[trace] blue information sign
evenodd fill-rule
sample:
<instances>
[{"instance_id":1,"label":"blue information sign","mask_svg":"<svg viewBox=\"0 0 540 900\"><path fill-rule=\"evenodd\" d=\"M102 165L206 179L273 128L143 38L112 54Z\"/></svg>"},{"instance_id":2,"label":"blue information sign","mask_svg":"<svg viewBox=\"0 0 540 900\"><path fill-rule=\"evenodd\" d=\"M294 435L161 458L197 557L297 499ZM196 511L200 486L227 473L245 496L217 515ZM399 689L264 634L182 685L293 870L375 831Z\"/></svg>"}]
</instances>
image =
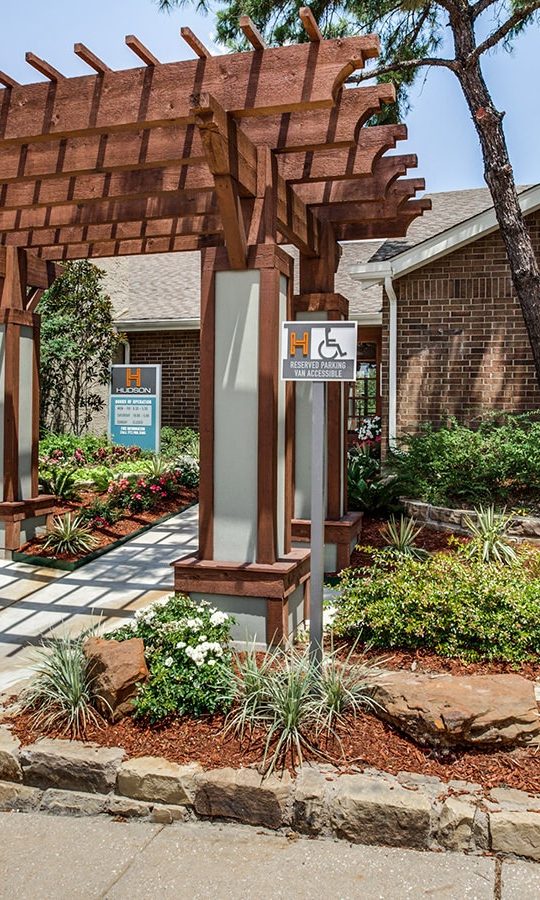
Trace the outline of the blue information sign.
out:
<instances>
[{"instance_id":1,"label":"blue information sign","mask_svg":"<svg viewBox=\"0 0 540 900\"><path fill-rule=\"evenodd\" d=\"M135 446L158 453L160 449L161 405L161 365L137 365L133 363L129 365L112 365L109 410L109 436L112 443L127 446Z\"/></svg>"}]
</instances>

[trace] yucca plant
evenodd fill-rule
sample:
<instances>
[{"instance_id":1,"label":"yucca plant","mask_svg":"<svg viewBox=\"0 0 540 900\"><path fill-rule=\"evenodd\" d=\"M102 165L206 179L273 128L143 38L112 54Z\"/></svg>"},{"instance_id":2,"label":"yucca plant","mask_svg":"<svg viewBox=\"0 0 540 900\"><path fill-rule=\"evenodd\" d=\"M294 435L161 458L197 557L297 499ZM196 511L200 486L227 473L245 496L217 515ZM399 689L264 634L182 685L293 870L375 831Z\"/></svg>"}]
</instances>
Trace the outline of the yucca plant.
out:
<instances>
[{"instance_id":1,"label":"yucca plant","mask_svg":"<svg viewBox=\"0 0 540 900\"><path fill-rule=\"evenodd\" d=\"M494 562L510 565L518 560L518 552L508 543L507 536L509 527L513 517L505 513L497 514L494 505L487 507L475 508L475 518L468 516L464 518L464 525L471 533L473 538L466 551L467 555L471 558L477 556L485 563Z\"/></svg>"},{"instance_id":2,"label":"yucca plant","mask_svg":"<svg viewBox=\"0 0 540 900\"><path fill-rule=\"evenodd\" d=\"M93 680L89 675L88 663L83 650L83 644L90 632L86 632L76 637L66 636L46 640L37 651L38 658L32 667L34 674L34 678L22 694L17 705L20 710L33 710L32 721L33 725L46 731L58 729L76 739L84 736L87 727L91 724L100 724L102 718L91 703L97 699L102 704L107 704L102 697L97 697L93 691Z\"/></svg>"},{"instance_id":3,"label":"yucca plant","mask_svg":"<svg viewBox=\"0 0 540 900\"><path fill-rule=\"evenodd\" d=\"M90 551L98 545L99 541L91 532L90 528L85 524L81 514L73 517L70 512L63 515L53 517L51 526L43 546L47 549L52 549L59 554L65 553L73 555Z\"/></svg>"},{"instance_id":4,"label":"yucca plant","mask_svg":"<svg viewBox=\"0 0 540 900\"><path fill-rule=\"evenodd\" d=\"M318 685L320 696L317 731L336 737L336 726L343 725L348 715L355 716L363 708L374 708L379 705L371 696L371 692L378 668L382 666L383 660L365 660L352 659L356 649L357 641L351 647L345 659L341 661L339 650L334 650L332 638L332 650L325 655Z\"/></svg>"},{"instance_id":5,"label":"yucca plant","mask_svg":"<svg viewBox=\"0 0 540 900\"><path fill-rule=\"evenodd\" d=\"M423 527L417 527L417 521L413 518L408 518L401 514L399 523L393 515L383 528L381 534L387 545L401 555L420 560L428 557L430 552L416 546L415 542L423 530Z\"/></svg>"}]
</instances>

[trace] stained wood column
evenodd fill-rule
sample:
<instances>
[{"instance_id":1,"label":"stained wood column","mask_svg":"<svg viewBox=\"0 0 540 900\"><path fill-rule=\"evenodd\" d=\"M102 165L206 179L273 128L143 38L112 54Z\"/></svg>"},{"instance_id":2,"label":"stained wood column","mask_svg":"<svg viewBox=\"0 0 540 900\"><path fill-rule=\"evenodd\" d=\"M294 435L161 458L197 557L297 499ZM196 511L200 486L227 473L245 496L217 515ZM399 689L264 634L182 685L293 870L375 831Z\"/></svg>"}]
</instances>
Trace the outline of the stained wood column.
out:
<instances>
[{"instance_id":1,"label":"stained wood column","mask_svg":"<svg viewBox=\"0 0 540 900\"><path fill-rule=\"evenodd\" d=\"M307 548L291 550L291 522L293 514L293 445L294 431L293 388L279 378L280 323L292 315L292 259L274 243L250 246L245 269L233 269L226 251L218 247L202 253L201 350L201 454L199 555L175 562L175 589L206 598L238 618L236 636L265 644L284 640L303 618L304 593L309 574L309 553Z\"/></svg>"},{"instance_id":2,"label":"stained wood column","mask_svg":"<svg viewBox=\"0 0 540 900\"><path fill-rule=\"evenodd\" d=\"M53 503L53 497L38 495L39 411L39 316L26 309L28 259L25 250L8 247L5 251L3 275L0 279L0 397L1 401L0 420L0 553L7 555L19 547L21 541L33 535L37 524L42 524Z\"/></svg>"},{"instance_id":3,"label":"stained wood column","mask_svg":"<svg viewBox=\"0 0 540 900\"><path fill-rule=\"evenodd\" d=\"M339 571L349 565L351 552L361 533L362 514L347 512L347 412L348 384L328 383L327 388L326 419L326 475L325 572ZM327 242L320 257L313 259L300 255L300 293L294 296L294 319L336 321L348 319L349 301L334 289L340 250L335 241L327 235ZM311 385L296 385L296 442L295 465L296 479L295 510L292 527L294 545L301 546L310 540L310 486L311 433L307 425L311 408Z\"/></svg>"}]
</instances>

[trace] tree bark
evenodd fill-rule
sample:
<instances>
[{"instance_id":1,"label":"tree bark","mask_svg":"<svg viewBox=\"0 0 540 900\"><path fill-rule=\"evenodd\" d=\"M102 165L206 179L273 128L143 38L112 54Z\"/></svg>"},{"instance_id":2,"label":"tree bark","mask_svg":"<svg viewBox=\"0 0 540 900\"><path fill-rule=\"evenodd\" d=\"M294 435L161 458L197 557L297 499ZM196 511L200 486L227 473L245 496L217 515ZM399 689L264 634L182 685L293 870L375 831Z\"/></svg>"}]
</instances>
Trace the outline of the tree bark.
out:
<instances>
[{"instance_id":1,"label":"tree bark","mask_svg":"<svg viewBox=\"0 0 540 900\"><path fill-rule=\"evenodd\" d=\"M479 60L469 61L476 46L472 19L463 11L455 20L451 20L456 52L456 62L455 73L458 78L475 126L480 142L484 166L484 176L490 191L498 224L509 262L513 285L520 304L531 346L538 384L540 385L540 267L534 251L531 237L521 210L502 123L503 115L495 108L483 76Z\"/></svg>"}]
</instances>

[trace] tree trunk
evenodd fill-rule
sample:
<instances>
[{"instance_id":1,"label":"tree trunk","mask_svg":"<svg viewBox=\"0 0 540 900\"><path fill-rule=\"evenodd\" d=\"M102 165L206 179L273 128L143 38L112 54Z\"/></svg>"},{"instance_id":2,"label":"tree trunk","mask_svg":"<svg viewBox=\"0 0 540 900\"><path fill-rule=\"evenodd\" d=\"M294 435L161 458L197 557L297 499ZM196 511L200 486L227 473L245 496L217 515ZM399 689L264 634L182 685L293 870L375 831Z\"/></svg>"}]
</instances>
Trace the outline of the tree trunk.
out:
<instances>
[{"instance_id":1,"label":"tree trunk","mask_svg":"<svg viewBox=\"0 0 540 900\"><path fill-rule=\"evenodd\" d=\"M471 114L480 142L484 166L484 176L492 197L496 216L508 258L513 285L521 307L531 346L538 384L540 385L540 269L529 232L520 207L502 123L503 114L495 109L478 60L470 64L469 59L475 45L474 33L472 23L464 15L460 15L459 20L451 23L455 41L457 66L455 70Z\"/></svg>"}]
</instances>

